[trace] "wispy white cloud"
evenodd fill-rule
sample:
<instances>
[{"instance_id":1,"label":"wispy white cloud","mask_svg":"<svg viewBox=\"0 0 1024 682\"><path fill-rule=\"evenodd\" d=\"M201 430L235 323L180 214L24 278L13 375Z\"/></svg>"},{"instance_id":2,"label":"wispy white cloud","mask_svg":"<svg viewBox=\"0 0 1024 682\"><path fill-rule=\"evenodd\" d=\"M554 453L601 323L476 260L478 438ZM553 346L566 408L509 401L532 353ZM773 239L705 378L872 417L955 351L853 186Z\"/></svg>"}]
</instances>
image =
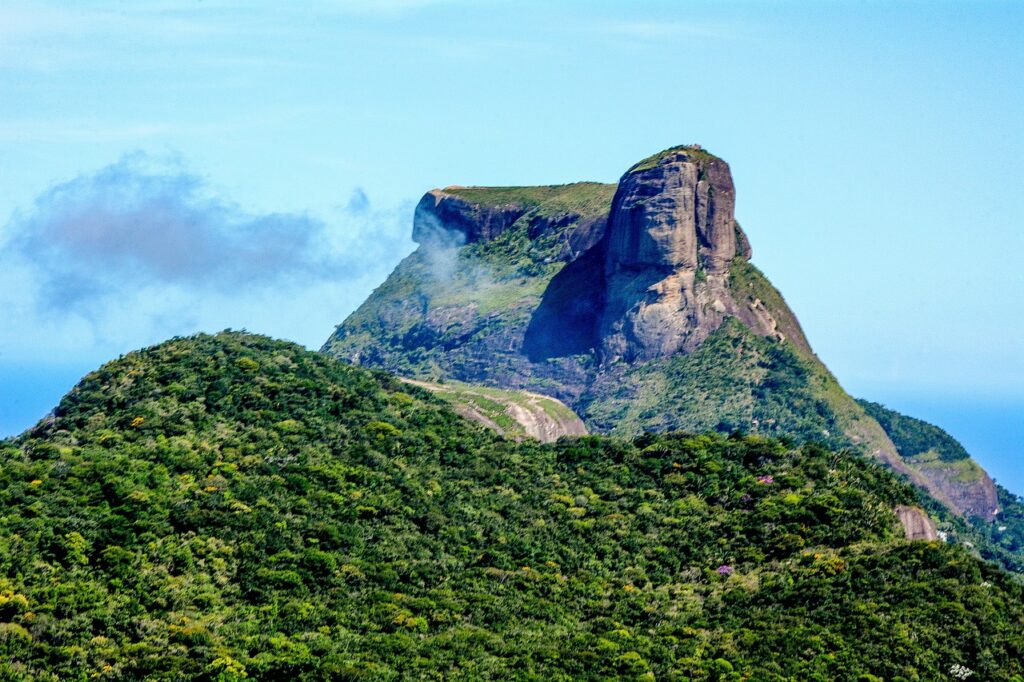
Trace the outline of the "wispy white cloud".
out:
<instances>
[{"instance_id":1,"label":"wispy white cloud","mask_svg":"<svg viewBox=\"0 0 1024 682\"><path fill-rule=\"evenodd\" d=\"M253 1L211 1L188 4L173 2L124 3L120 2L81 2L72 4L56 2L37 1L29 3L14 0L0 5L0 41L7 43L25 39L112 34L157 40L163 42L192 37L205 37L275 27L273 17L282 18L308 17L317 14L380 16L395 16L432 7L457 4L468 0L323 0L293 5L283 3L270 12L255 12L268 9L265 3Z\"/></svg>"},{"instance_id":2,"label":"wispy white cloud","mask_svg":"<svg viewBox=\"0 0 1024 682\"><path fill-rule=\"evenodd\" d=\"M173 135L183 135L200 136L217 134L237 129L238 125L185 125L180 123L160 122L111 123L67 120L56 121L34 120L15 120L11 121L0 121L0 142L86 142L141 141Z\"/></svg>"},{"instance_id":3,"label":"wispy white cloud","mask_svg":"<svg viewBox=\"0 0 1024 682\"><path fill-rule=\"evenodd\" d=\"M135 153L99 170L56 185L41 194L28 212L16 216L6 230L10 237L0 258L30 264L40 285L40 307L52 311L86 310L107 305L113 295L154 287L168 287L203 295L239 289L290 288L360 276L378 263L366 256L396 250L402 236L396 231L380 233L360 244L368 235L349 229L347 243L338 244L324 221L305 214L285 213L253 214L215 192L204 179L185 170L178 158L166 159ZM343 217L351 225L372 216L369 198L357 189Z\"/></svg>"},{"instance_id":4,"label":"wispy white cloud","mask_svg":"<svg viewBox=\"0 0 1024 682\"><path fill-rule=\"evenodd\" d=\"M128 144L140 144L168 139L188 137L206 137L251 130L260 130L292 123L302 118L318 111L318 107L303 105L275 107L257 111L247 111L222 121L193 122L164 120L115 121L111 120L63 118L59 119L36 119L14 118L0 121L0 142L82 142L93 143L120 142Z\"/></svg>"},{"instance_id":5,"label":"wispy white cloud","mask_svg":"<svg viewBox=\"0 0 1024 682\"><path fill-rule=\"evenodd\" d=\"M179 158L135 154L47 189L0 230L0 305L7 323L0 326L0 353L9 359L68 352L110 355L172 335L243 327L317 346L344 314L353 309L413 246L409 237L412 205L380 208L359 188L353 190L350 199L325 215L251 212L233 202L206 179L188 171Z\"/></svg>"},{"instance_id":6,"label":"wispy white cloud","mask_svg":"<svg viewBox=\"0 0 1024 682\"><path fill-rule=\"evenodd\" d=\"M52 73L64 69L81 69L93 64L109 67L112 55L116 55L118 68L130 69L142 65L170 67L186 62L192 65L251 66L278 62L279 66L307 66L311 64L282 61L281 54L259 48L277 41L296 41L297 47L307 43L310 32L323 30L326 25L342 31L372 30L418 12L459 4L479 8L488 0L316 0L306 3L279 3L269 8L265 3L250 1L210 0L188 4L164 2L131 3L93 2L70 4L15 0L0 4L0 70ZM479 40L447 41L439 48L453 52L473 52ZM238 52L221 48L241 42L250 47L249 54L240 58Z\"/></svg>"},{"instance_id":7,"label":"wispy white cloud","mask_svg":"<svg viewBox=\"0 0 1024 682\"><path fill-rule=\"evenodd\" d=\"M182 13L139 4L127 6L121 4L108 6L85 3L70 6L42 3L26 4L6 4L0 7L0 38L6 42L49 37L86 36L105 33L118 33L131 36L171 40L181 36L211 35L231 31L231 26L225 22L211 21L216 15L205 15L199 12Z\"/></svg>"},{"instance_id":8,"label":"wispy white cloud","mask_svg":"<svg viewBox=\"0 0 1024 682\"><path fill-rule=\"evenodd\" d=\"M316 4L322 9L331 10L344 13L366 15L394 15L440 5L456 4L456 0L325 0Z\"/></svg>"},{"instance_id":9,"label":"wispy white cloud","mask_svg":"<svg viewBox=\"0 0 1024 682\"><path fill-rule=\"evenodd\" d=\"M15 1L0 5L0 68L48 72L63 68L80 66L101 57L113 46L136 45L148 52L158 49L204 43L252 28L244 15L231 20L231 15L206 4L198 4L188 9L149 3L122 4L82 2L70 5L50 2L27 3Z\"/></svg>"}]
</instances>

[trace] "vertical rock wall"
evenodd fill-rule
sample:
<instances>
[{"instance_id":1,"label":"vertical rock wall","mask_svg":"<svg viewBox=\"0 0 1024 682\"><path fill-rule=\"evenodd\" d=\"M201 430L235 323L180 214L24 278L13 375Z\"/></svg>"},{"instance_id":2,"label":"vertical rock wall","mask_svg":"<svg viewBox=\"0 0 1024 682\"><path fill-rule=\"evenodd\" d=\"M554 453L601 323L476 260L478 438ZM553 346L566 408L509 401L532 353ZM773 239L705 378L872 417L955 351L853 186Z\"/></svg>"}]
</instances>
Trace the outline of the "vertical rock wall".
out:
<instances>
[{"instance_id":1,"label":"vertical rock wall","mask_svg":"<svg viewBox=\"0 0 1024 682\"><path fill-rule=\"evenodd\" d=\"M738 317L760 335L775 336L778 324L764 307L741 305L730 291L728 274L739 244L741 257L749 258L750 246L734 218L735 190L728 164L696 147L673 148L632 168L621 178L607 224L605 261L607 302L600 326L602 358L605 362L647 360L695 350L728 316Z\"/></svg>"}]
</instances>

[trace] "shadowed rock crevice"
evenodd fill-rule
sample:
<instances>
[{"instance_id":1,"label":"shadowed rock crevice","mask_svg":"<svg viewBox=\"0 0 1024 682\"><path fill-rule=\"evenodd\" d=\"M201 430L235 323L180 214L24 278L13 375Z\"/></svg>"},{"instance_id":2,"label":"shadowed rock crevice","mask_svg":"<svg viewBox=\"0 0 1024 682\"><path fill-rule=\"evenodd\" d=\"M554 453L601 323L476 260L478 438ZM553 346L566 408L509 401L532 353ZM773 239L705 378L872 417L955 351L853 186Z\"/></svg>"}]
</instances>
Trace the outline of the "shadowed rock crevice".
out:
<instances>
[{"instance_id":1,"label":"shadowed rock crevice","mask_svg":"<svg viewBox=\"0 0 1024 682\"><path fill-rule=\"evenodd\" d=\"M531 318L523 339L523 350L530 362L541 362L549 359L593 352L598 342L598 326L605 302L605 284L601 265L603 261L603 249L593 248L563 269L552 279Z\"/></svg>"}]
</instances>

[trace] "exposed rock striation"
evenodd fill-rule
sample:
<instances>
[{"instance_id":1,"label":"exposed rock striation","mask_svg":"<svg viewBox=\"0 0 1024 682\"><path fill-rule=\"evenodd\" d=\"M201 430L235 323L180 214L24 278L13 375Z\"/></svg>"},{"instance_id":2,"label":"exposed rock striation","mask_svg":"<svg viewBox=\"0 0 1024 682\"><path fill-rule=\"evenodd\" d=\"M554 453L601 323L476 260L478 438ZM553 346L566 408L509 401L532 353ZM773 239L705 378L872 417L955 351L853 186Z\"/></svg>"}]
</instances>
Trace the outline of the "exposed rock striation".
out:
<instances>
[{"instance_id":1,"label":"exposed rock striation","mask_svg":"<svg viewBox=\"0 0 1024 682\"><path fill-rule=\"evenodd\" d=\"M730 271L736 258L750 259L750 245L734 217L735 191L728 163L695 146L672 148L634 166L621 178L608 220L605 257L605 307L599 327L603 362L650 360L693 351L729 317L739 318L756 334L786 340L778 322L762 300L738 301L730 286ZM793 342L808 350L802 332L795 332Z\"/></svg>"},{"instance_id":2,"label":"exposed rock striation","mask_svg":"<svg viewBox=\"0 0 1024 682\"><path fill-rule=\"evenodd\" d=\"M662 268L669 271L702 267L711 273L726 274L736 253L735 192L728 163L693 146L671 149L633 167L622 177L610 212L607 257L610 272L627 268Z\"/></svg>"},{"instance_id":3,"label":"exposed rock striation","mask_svg":"<svg viewBox=\"0 0 1024 682\"><path fill-rule=\"evenodd\" d=\"M479 423L515 441L530 438L546 443L557 441L560 437L588 435L588 431L582 420L565 405L554 398L527 391L506 390L451 382L442 384L402 378L403 382L418 386L434 393L451 404L454 410L463 417Z\"/></svg>"}]
</instances>

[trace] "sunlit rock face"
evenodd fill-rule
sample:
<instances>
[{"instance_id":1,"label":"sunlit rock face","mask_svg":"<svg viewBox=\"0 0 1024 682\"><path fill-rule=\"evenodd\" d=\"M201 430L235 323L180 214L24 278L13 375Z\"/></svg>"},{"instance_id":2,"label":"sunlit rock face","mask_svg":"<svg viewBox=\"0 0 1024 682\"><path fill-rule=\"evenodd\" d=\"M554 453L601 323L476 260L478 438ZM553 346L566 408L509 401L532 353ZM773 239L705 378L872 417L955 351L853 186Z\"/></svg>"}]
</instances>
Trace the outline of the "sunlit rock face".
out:
<instances>
[{"instance_id":1,"label":"sunlit rock face","mask_svg":"<svg viewBox=\"0 0 1024 682\"><path fill-rule=\"evenodd\" d=\"M620 181L609 219L607 261L608 269L661 267L671 270L702 267L710 273L725 273L736 254L736 230L734 217L735 191L728 164L694 147L682 147L662 153L652 162L642 162L627 172Z\"/></svg>"},{"instance_id":2,"label":"sunlit rock face","mask_svg":"<svg viewBox=\"0 0 1024 682\"><path fill-rule=\"evenodd\" d=\"M727 317L737 317L759 335L783 337L775 320L763 306L738 304L729 286L729 270L736 256L749 259L751 253L748 241L734 218L735 191L728 163L694 146L674 148L637 164L622 177L611 209L606 233L605 274L606 304L600 327L602 358L604 362L647 360L695 350Z\"/></svg>"}]
</instances>

